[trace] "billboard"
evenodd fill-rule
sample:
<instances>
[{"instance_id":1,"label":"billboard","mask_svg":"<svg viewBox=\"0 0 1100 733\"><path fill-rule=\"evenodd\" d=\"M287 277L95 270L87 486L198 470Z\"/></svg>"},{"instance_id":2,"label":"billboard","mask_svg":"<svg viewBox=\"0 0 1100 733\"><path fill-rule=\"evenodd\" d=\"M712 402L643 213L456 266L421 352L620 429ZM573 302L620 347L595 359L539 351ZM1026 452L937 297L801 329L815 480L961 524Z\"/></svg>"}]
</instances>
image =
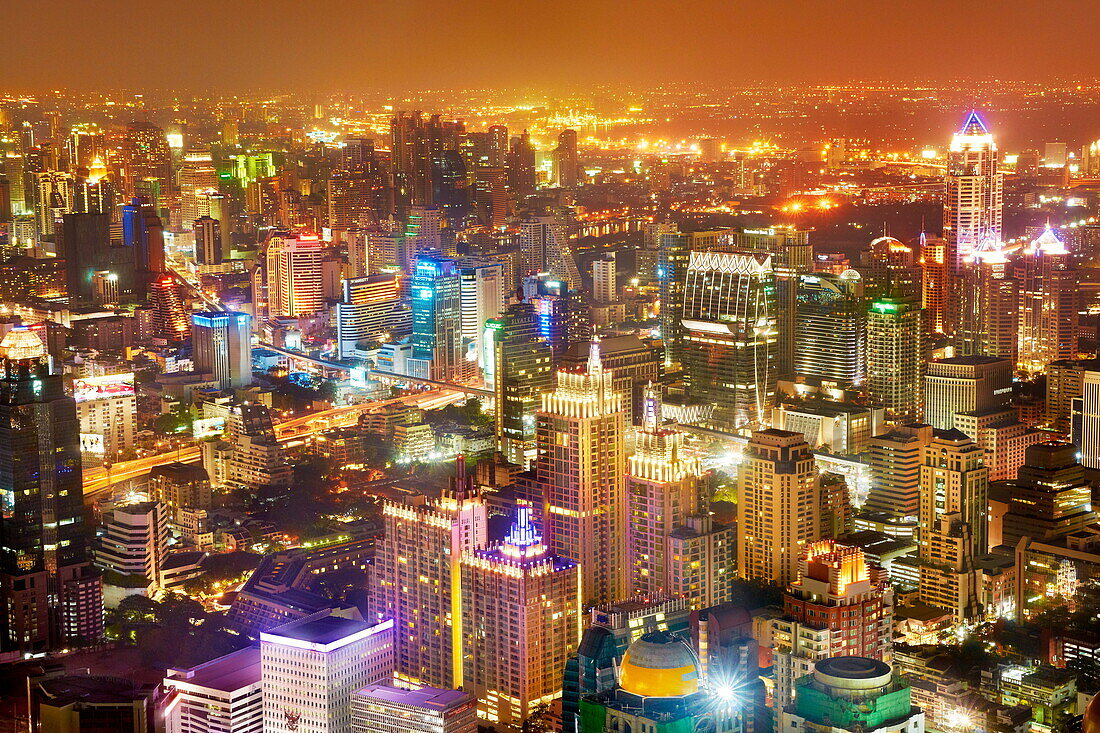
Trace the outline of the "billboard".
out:
<instances>
[{"instance_id":1,"label":"billboard","mask_svg":"<svg viewBox=\"0 0 1100 733\"><path fill-rule=\"evenodd\" d=\"M207 418L196 419L192 421L193 437L198 440L214 436L223 434L225 430L225 417L211 417Z\"/></svg>"},{"instance_id":2,"label":"billboard","mask_svg":"<svg viewBox=\"0 0 1100 733\"><path fill-rule=\"evenodd\" d=\"M73 379L73 397L77 403L93 400L131 396L135 395L134 378L134 373L123 373L94 377Z\"/></svg>"},{"instance_id":3,"label":"billboard","mask_svg":"<svg viewBox=\"0 0 1100 733\"><path fill-rule=\"evenodd\" d=\"M80 433L81 453L97 454L101 455L105 454L105 449L104 436L100 434L90 433Z\"/></svg>"}]
</instances>

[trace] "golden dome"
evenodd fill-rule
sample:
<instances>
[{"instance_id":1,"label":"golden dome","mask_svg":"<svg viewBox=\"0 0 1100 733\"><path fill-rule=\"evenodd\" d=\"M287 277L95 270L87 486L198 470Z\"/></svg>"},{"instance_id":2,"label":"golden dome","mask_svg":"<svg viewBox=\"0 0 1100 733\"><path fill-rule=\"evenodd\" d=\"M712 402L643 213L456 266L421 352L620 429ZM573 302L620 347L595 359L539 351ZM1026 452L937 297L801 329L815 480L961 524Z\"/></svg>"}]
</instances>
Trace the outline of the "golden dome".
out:
<instances>
[{"instance_id":1,"label":"golden dome","mask_svg":"<svg viewBox=\"0 0 1100 733\"><path fill-rule=\"evenodd\" d=\"M700 688L700 670L695 654L687 643L667 632L659 631L644 634L628 648L620 668L619 685L623 691L645 697L680 697L698 692Z\"/></svg>"},{"instance_id":2,"label":"golden dome","mask_svg":"<svg viewBox=\"0 0 1100 733\"><path fill-rule=\"evenodd\" d=\"M37 359L45 356L45 349L41 339L33 332L24 328L14 328L6 333L0 341L0 357L6 358L10 360L16 360Z\"/></svg>"},{"instance_id":3,"label":"golden dome","mask_svg":"<svg viewBox=\"0 0 1100 733\"><path fill-rule=\"evenodd\" d=\"M1096 693L1086 707L1083 715L1082 728L1083 733L1100 733L1100 693Z\"/></svg>"}]
</instances>

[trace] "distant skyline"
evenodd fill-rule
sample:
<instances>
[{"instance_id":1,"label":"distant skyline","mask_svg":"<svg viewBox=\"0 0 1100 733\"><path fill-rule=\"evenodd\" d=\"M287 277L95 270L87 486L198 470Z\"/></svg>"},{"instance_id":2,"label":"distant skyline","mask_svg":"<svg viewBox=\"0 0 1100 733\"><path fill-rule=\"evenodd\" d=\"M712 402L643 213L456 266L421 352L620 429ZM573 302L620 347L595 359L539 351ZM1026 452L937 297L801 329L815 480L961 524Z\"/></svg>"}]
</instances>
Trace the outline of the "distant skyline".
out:
<instances>
[{"instance_id":1,"label":"distant skyline","mask_svg":"<svg viewBox=\"0 0 1100 733\"><path fill-rule=\"evenodd\" d=\"M899 3L852 0L842 3L811 0L748 3L731 0L634 1L630 2L563 0L527 4L492 0L384 0L380 2L152 0L136 5L115 0L92 3L9 3L0 10L0 24L6 28L8 71L0 80L2 88L167 88L239 91L266 89L326 92L334 90L493 87L557 89L609 83L635 85L692 80L707 84L844 82L863 79L906 82L966 77L1026 79L1095 75L1100 66L1100 44L1095 43L1095 5L1088 0L1073 0L1047 5L1021 0L986 3L928 0Z\"/></svg>"}]
</instances>

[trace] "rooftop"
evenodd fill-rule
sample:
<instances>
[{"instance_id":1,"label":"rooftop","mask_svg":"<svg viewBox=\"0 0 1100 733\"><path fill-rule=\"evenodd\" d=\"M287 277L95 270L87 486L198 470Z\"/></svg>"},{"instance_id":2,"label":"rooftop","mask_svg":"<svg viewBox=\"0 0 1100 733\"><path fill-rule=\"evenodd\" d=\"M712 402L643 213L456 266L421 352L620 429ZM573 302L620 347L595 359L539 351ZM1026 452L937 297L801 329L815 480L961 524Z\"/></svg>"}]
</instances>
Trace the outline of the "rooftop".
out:
<instances>
[{"instance_id":1,"label":"rooftop","mask_svg":"<svg viewBox=\"0 0 1100 733\"><path fill-rule=\"evenodd\" d=\"M189 669L171 669L167 671L166 682L184 682L188 684L226 692L231 692L253 684L259 683L261 679L261 659L259 647L248 647Z\"/></svg>"},{"instance_id":2,"label":"rooftop","mask_svg":"<svg viewBox=\"0 0 1100 733\"><path fill-rule=\"evenodd\" d=\"M458 690L442 689L430 687L425 687L413 690L408 690L385 685L369 685L353 693L357 697L367 697L385 702L408 705L440 712L445 712L474 700L469 694Z\"/></svg>"},{"instance_id":3,"label":"rooftop","mask_svg":"<svg viewBox=\"0 0 1100 733\"><path fill-rule=\"evenodd\" d=\"M264 636L271 637L278 637L325 645L335 643L355 634L366 631L371 628L371 624L365 622L334 616L326 616L314 619L302 619L273 629Z\"/></svg>"}]
</instances>

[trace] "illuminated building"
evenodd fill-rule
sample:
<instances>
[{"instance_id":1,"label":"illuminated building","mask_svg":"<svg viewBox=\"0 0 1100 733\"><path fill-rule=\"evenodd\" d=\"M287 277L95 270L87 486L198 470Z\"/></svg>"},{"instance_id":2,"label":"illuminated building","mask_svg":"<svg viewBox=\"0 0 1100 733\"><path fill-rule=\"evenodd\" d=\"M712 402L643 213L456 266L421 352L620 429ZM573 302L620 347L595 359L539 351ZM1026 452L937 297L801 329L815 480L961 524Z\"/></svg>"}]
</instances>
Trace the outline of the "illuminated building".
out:
<instances>
[{"instance_id":1,"label":"illuminated building","mask_svg":"<svg viewBox=\"0 0 1100 733\"><path fill-rule=\"evenodd\" d=\"M797 375L834 383L839 386L860 385L864 382L866 366L866 326L867 316L862 297L863 289L859 273L848 269L840 277L826 274L801 275L799 279L797 310L794 327L794 371Z\"/></svg>"},{"instance_id":2,"label":"illuminated building","mask_svg":"<svg viewBox=\"0 0 1100 733\"><path fill-rule=\"evenodd\" d=\"M1013 364L1007 360L991 356L962 356L928 362L924 379L924 421L934 428L944 430L955 427L955 414L962 412L981 412L1006 409L1010 404L1012 389Z\"/></svg>"},{"instance_id":3,"label":"illuminated building","mask_svg":"<svg viewBox=\"0 0 1100 733\"><path fill-rule=\"evenodd\" d=\"M343 296L335 308L338 353L341 358L350 358L373 343L395 340L411 334L412 325L412 312L408 305L400 296L400 283L395 275L382 273L347 279L342 282Z\"/></svg>"},{"instance_id":4,"label":"illuminated building","mask_svg":"<svg viewBox=\"0 0 1100 733\"><path fill-rule=\"evenodd\" d=\"M377 617L394 619L398 677L415 684L457 689L463 685L463 628L461 566L463 553L484 547L488 544L486 505L481 493L466 474L465 460L460 456L456 464L456 475L449 489L435 502L418 495L400 503L388 501L383 504L384 539L376 554L375 569L378 591L370 595Z\"/></svg>"},{"instance_id":5,"label":"illuminated building","mask_svg":"<svg viewBox=\"0 0 1100 733\"><path fill-rule=\"evenodd\" d=\"M733 529L714 525L707 513L699 481L702 471L699 461L684 454L684 434L662 426L659 395L649 386L644 400L642 429L638 433L636 452L629 459L626 479L627 509L627 549L632 593L644 595L668 595L688 598L697 607L707 607L727 600L734 545Z\"/></svg>"},{"instance_id":6,"label":"illuminated building","mask_svg":"<svg viewBox=\"0 0 1100 733\"><path fill-rule=\"evenodd\" d=\"M123 243L133 254L134 291L143 300L152 282L159 278L165 271L164 239L162 222L152 207L135 198L127 205L122 207L122 221Z\"/></svg>"},{"instance_id":7,"label":"illuminated building","mask_svg":"<svg viewBox=\"0 0 1100 733\"><path fill-rule=\"evenodd\" d=\"M656 273L659 289L661 334L666 348L666 363L679 363L683 331L684 288L691 253L714 249L725 229L693 232L664 231L659 234Z\"/></svg>"},{"instance_id":8,"label":"illuminated building","mask_svg":"<svg viewBox=\"0 0 1100 733\"><path fill-rule=\"evenodd\" d=\"M207 471L201 466L176 462L154 467L150 473L149 485L151 499L165 505L169 521L179 524L182 509L210 509L212 505L211 483Z\"/></svg>"},{"instance_id":9,"label":"illuminated building","mask_svg":"<svg viewBox=\"0 0 1100 733\"><path fill-rule=\"evenodd\" d=\"M468 365L467 373L470 377L483 350L483 338L486 321L500 317L512 287L505 274L504 264L482 261L462 260L459 264L462 335Z\"/></svg>"},{"instance_id":10,"label":"illuminated building","mask_svg":"<svg viewBox=\"0 0 1100 733\"><path fill-rule=\"evenodd\" d=\"M167 733L257 733L262 730L263 717L260 650L255 647L247 647L191 668L168 668L162 684L168 694L160 704Z\"/></svg>"},{"instance_id":11,"label":"illuminated building","mask_svg":"<svg viewBox=\"0 0 1100 733\"><path fill-rule=\"evenodd\" d=\"M345 171L335 171L328 181L327 200L328 209L327 214L329 227L335 229L367 226L379 218L377 206L382 185L376 175L353 174Z\"/></svg>"},{"instance_id":12,"label":"illuminated building","mask_svg":"<svg viewBox=\"0 0 1100 733\"><path fill-rule=\"evenodd\" d=\"M55 235L55 223L65 215L72 212L72 204L74 200L74 179L70 174L53 171L46 171L35 174L35 213L39 236L51 242Z\"/></svg>"},{"instance_id":13,"label":"illuminated building","mask_svg":"<svg viewBox=\"0 0 1100 733\"><path fill-rule=\"evenodd\" d=\"M935 432L931 441L924 449L920 478L919 539L918 551L920 563L919 594L921 603L951 612L958 621L977 618L981 612L981 572L975 562L987 552L988 470L984 463L983 450L961 431L953 429Z\"/></svg>"},{"instance_id":14,"label":"illuminated building","mask_svg":"<svg viewBox=\"0 0 1100 733\"><path fill-rule=\"evenodd\" d=\"M262 488L283 487L289 486L292 472L291 466L287 462L281 445L276 440L268 408L262 404L244 403L233 407L228 425L230 442L232 447L226 466L226 483L255 491Z\"/></svg>"},{"instance_id":15,"label":"illuminated building","mask_svg":"<svg viewBox=\"0 0 1100 733\"><path fill-rule=\"evenodd\" d=\"M218 175L209 150L187 152L184 156L183 162L177 174L179 185L180 207L180 222L184 228L191 228L194 222L201 217L211 215L207 196L218 189Z\"/></svg>"},{"instance_id":16,"label":"illuminated building","mask_svg":"<svg viewBox=\"0 0 1100 733\"><path fill-rule=\"evenodd\" d=\"M536 187L536 163L535 150L525 129L520 136L511 137L507 159L507 174L509 191L516 200L521 201L526 197L534 194Z\"/></svg>"},{"instance_id":17,"label":"illuminated building","mask_svg":"<svg viewBox=\"0 0 1100 733\"><path fill-rule=\"evenodd\" d=\"M925 331L931 334L945 332L948 316L947 311L951 280L947 256L947 242L941 238L929 238L922 232L919 241L920 258L918 263L922 273L922 303Z\"/></svg>"},{"instance_id":18,"label":"illuminated building","mask_svg":"<svg viewBox=\"0 0 1100 733\"><path fill-rule=\"evenodd\" d=\"M51 374L42 341L30 330L12 329L0 341L0 469L8 478L0 490L0 499L6 508L0 519L0 595L6 610L0 617L0 648L6 651L35 652L56 649L81 640L98 641L103 631L101 580L91 569L86 556L79 426L74 398L66 396L61 374Z\"/></svg>"},{"instance_id":19,"label":"illuminated building","mask_svg":"<svg viewBox=\"0 0 1100 733\"><path fill-rule=\"evenodd\" d=\"M451 249L449 240L445 243L444 234L444 217L442 209L432 206L411 206L406 216L404 258L401 267L412 275L418 256L422 253L431 256L442 252L450 256L456 254Z\"/></svg>"},{"instance_id":20,"label":"illuminated building","mask_svg":"<svg viewBox=\"0 0 1100 733\"><path fill-rule=\"evenodd\" d=\"M486 226L495 229L501 229L506 225L509 212L508 197L507 170L502 167L481 167L474 170L473 195L473 200L479 220Z\"/></svg>"},{"instance_id":21,"label":"illuminated building","mask_svg":"<svg viewBox=\"0 0 1100 733\"><path fill-rule=\"evenodd\" d=\"M426 687L411 690L385 685L369 685L353 693L352 702L352 733L476 733L478 728L475 699L470 695L460 691Z\"/></svg>"},{"instance_id":22,"label":"illuminated building","mask_svg":"<svg viewBox=\"0 0 1100 733\"><path fill-rule=\"evenodd\" d=\"M199 264L208 265L220 264L225 260L229 242L223 242L220 221L209 216L202 216L193 222L193 228L195 244L195 259Z\"/></svg>"},{"instance_id":23,"label":"illuminated building","mask_svg":"<svg viewBox=\"0 0 1100 733\"><path fill-rule=\"evenodd\" d=\"M974 321L977 325L970 343L973 352L1010 360L1014 365L1018 359L1018 334L1019 286L1011 271L1008 259L1000 248L975 252L976 263L972 270L975 277L966 287L975 299L977 305Z\"/></svg>"},{"instance_id":24,"label":"illuminated building","mask_svg":"<svg viewBox=\"0 0 1100 733\"><path fill-rule=\"evenodd\" d=\"M607 603L625 596L628 586L628 572L626 550L627 501L624 484L626 469L624 434L626 410L623 397L613 390L613 373L603 368L597 342L592 342L586 371L582 373L558 372L556 390L542 395L542 406L538 413L536 474L542 493L548 545L555 554L574 559L581 563L582 581L582 601L586 603Z\"/></svg>"},{"instance_id":25,"label":"illuminated building","mask_svg":"<svg viewBox=\"0 0 1100 733\"><path fill-rule=\"evenodd\" d=\"M820 479L812 453L802 434L783 430L768 429L754 432L745 449L738 480L738 540L737 569L741 578L785 585L794 581L798 576L800 559L807 544L820 539L820 516L819 505Z\"/></svg>"},{"instance_id":26,"label":"illuminated building","mask_svg":"<svg viewBox=\"0 0 1100 733\"><path fill-rule=\"evenodd\" d=\"M1014 263L1015 278L1019 284L1019 299L1018 368L1033 373L1042 372L1050 362L1074 358L1077 353L1078 324L1079 272L1072 255L1048 227Z\"/></svg>"},{"instance_id":27,"label":"illuminated building","mask_svg":"<svg viewBox=\"0 0 1100 733\"><path fill-rule=\"evenodd\" d=\"M80 422L81 446L83 453L107 463L118 462L121 453L133 447L137 420L137 407L133 372L73 379L73 395L77 405L77 414Z\"/></svg>"},{"instance_id":28,"label":"illuminated building","mask_svg":"<svg viewBox=\"0 0 1100 733\"><path fill-rule=\"evenodd\" d=\"M1016 478L1007 482L1008 510L1002 517L1002 544L1015 547L1021 538L1026 536L1038 542L1054 541L1082 531L1097 520L1097 514L1092 508L1091 486L1085 477L1085 469L1077 460L1075 447L1070 443L1051 441L1032 445L1027 448L1025 463L1019 469Z\"/></svg>"},{"instance_id":29,"label":"illuminated building","mask_svg":"<svg viewBox=\"0 0 1100 733\"><path fill-rule=\"evenodd\" d=\"M823 659L815 664L811 674L797 681L793 702L780 711L778 729L792 733L922 733L925 729L925 716L922 710L912 704L911 688L908 682L893 674L890 665L877 659L846 655Z\"/></svg>"},{"instance_id":30,"label":"illuminated building","mask_svg":"<svg viewBox=\"0 0 1100 733\"><path fill-rule=\"evenodd\" d=\"M630 646L617 673L617 683L613 688L583 697L579 707L579 733L608 733L632 730L666 733L677 731L711 731L725 733L743 730L742 712L747 702L740 697L745 691L734 682L710 676L704 679L699 659L687 641L666 631L653 631L643 635Z\"/></svg>"},{"instance_id":31,"label":"illuminated building","mask_svg":"<svg viewBox=\"0 0 1100 733\"><path fill-rule=\"evenodd\" d=\"M591 323L576 291L569 288L568 284L560 280L550 279L546 273L524 279L525 299L534 307L539 326L539 334L548 341L553 351L556 363L566 354L570 344L588 341L591 337Z\"/></svg>"},{"instance_id":32,"label":"illuminated building","mask_svg":"<svg viewBox=\"0 0 1100 733\"><path fill-rule=\"evenodd\" d=\"M153 313L153 332L156 337L168 343L178 343L187 339L190 333L190 322L183 306L178 285L171 275L164 275L149 283L149 298Z\"/></svg>"},{"instance_id":33,"label":"illuminated building","mask_svg":"<svg viewBox=\"0 0 1100 733\"><path fill-rule=\"evenodd\" d=\"M593 294L594 300L599 303L610 303L618 300L618 289L616 279L616 260L614 252L602 256L592 262Z\"/></svg>"},{"instance_id":34,"label":"illuminated building","mask_svg":"<svg viewBox=\"0 0 1100 733\"><path fill-rule=\"evenodd\" d=\"M813 450L819 450L835 455L857 455L864 452L881 423L881 410L856 404L821 400L808 400L800 402L782 403L776 406L774 423L777 428L803 434Z\"/></svg>"},{"instance_id":35,"label":"illuminated building","mask_svg":"<svg viewBox=\"0 0 1100 733\"><path fill-rule=\"evenodd\" d=\"M880 298L871 303L867 320L867 386L871 399L886 410L887 420L901 423L915 418L920 412L921 380L923 356L921 311L912 302L895 298Z\"/></svg>"},{"instance_id":36,"label":"illuminated building","mask_svg":"<svg viewBox=\"0 0 1100 733\"><path fill-rule=\"evenodd\" d=\"M465 373L465 357L462 340L461 276L455 260L426 254L417 257L413 273L411 290L412 306L412 339L415 360L425 365L421 373L412 375L445 382L461 382Z\"/></svg>"},{"instance_id":37,"label":"illuminated building","mask_svg":"<svg viewBox=\"0 0 1100 733\"><path fill-rule=\"evenodd\" d=\"M889 432L873 437L869 445L868 459L871 487L864 509L891 513L904 517L916 517L919 511L920 467L923 461L923 449L932 441L933 427L919 422L893 426Z\"/></svg>"},{"instance_id":38,"label":"illuminated building","mask_svg":"<svg viewBox=\"0 0 1100 733\"><path fill-rule=\"evenodd\" d=\"M244 313L229 311L204 311L192 314L192 346L194 369L199 374L211 374L223 391L232 391L252 384L250 315Z\"/></svg>"},{"instance_id":39,"label":"illuminated building","mask_svg":"<svg viewBox=\"0 0 1100 733\"><path fill-rule=\"evenodd\" d=\"M62 258L65 278L65 290L72 305L94 302L101 299L102 290L97 294L97 273L107 273L98 279L105 284L109 284L117 298L115 304L135 299L135 251L128 248L110 246L110 214L66 214L58 230L58 255Z\"/></svg>"},{"instance_id":40,"label":"illuminated building","mask_svg":"<svg viewBox=\"0 0 1100 733\"><path fill-rule=\"evenodd\" d=\"M325 255L325 245L317 235L290 235L283 233L274 233L268 240L266 248L267 308L269 317L311 315L322 309L324 291L322 261Z\"/></svg>"},{"instance_id":41,"label":"illuminated building","mask_svg":"<svg viewBox=\"0 0 1100 733\"><path fill-rule=\"evenodd\" d=\"M353 693L366 685L392 680L394 668L395 623L390 619L373 625L322 611L260 634L261 679L263 706L263 732L268 733L293 733L297 731L311 731L315 733L351 733L351 705Z\"/></svg>"},{"instance_id":42,"label":"illuminated building","mask_svg":"<svg viewBox=\"0 0 1100 733\"><path fill-rule=\"evenodd\" d=\"M1073 401L1082 395L1084 372L1089 371L1100 371L1100 360L1059 360L1046 365L1046 388L1044 410L1042 423L1044 427L1063 436L1069 435L1071 430L1071 417L1073 413Z\"/></svg>"},{"instance_id":43,"label":"illuminated building","mask_svg":"<svg viewBox=\"0 0 1100 733\"><path fill-rule=\"evenodd\" d=\"M793 702L797 679L811 673L816 662L837 656L863 656L889 663L892 655L893 619L893 595L882 571L870 568L861 549L840 544L832 540L823 540L807 545L800 560L798 578L784 595L784 614L782 618L772 620L773 670L776 686L776 707L782 709Z\"/></svg>"},{"instance_id":44,"label":"illuminated building","mask_svg":"<svg viewBox=\"0 0 1100 733\"><path fill-rule=\"evenodd\" d=\"M947 195L944 210L943 228L946 245L948 271L953 278L957 277L971 257L975 249L986 237L1001 239L1003 176L999 171L999 155L993 137L977 112L971 112L959 131L955 133L951 141L946 178Z\"/></svg>"},{"instance_id":45,"label":"illuminated building","mask_svg":"<svg viewBox=\"0 0 1100 733\"><path fill-rule=\"evenodd\" d=\"M128 195L135 196L143 181L154 181L162 192L167 193L171 186L171 153L164 130L148 122L133 122L127 130L123 153L123 169ZM165 202L150 201L155 207Z\"/></svg>"},{"instance_id":46,"label":"illuminated building","mask_svg":"<svg viewBox=\"0 0 1100 733\"><path fill-rule=\"evenodd\" d=\"M553 180L555 185L561 188L573 188L581 184L581 172L578 158L577 131L570 129L564 129L558 136L557 146L553 152L552 158L553 162Z\"/></svg>"},{"instance_id":47,"label":"illuminated building","mask_svg":"<svg viewBox=\"0 0 1100 733\"><path fill-rule=\"evenodd\" d=\"M463 552L461 567L464 687L478 697L478 716L489 723L518 731L537 705L548 703L561 694L561 674L569 654L580 637L580 580L577 562L552 554L531 522L531 507L519 506L518 515L504 541L494 547Z\"/></svg>"},{"instance_id":48,"label":"illuminated building","mask_svg":"<svg viewBox=\"0 0 1100 733\"><path fill-rule=\"evenodd\" d=\"M391 121L391 156L394 178L396 204L399 215L405 215L409 206L428 206L445 203L435 201L445 160L447 152L457 154L459 137L465 131L462 122L442 121L439 115L432 115L426 122L420 112L409 113L399 112Z\"/></svg>"},{"instance_id":49,"label":"illuminated building","mask_svg":"<svg viewBox=\"0 0 1100 733\"><path fill-rule=\"evenodd\" d=\"M153 594L162 587L161 565L167 553L169 538L166 508L161 504L150 501L120 506L105 515L101 526L97 528L95 551L95 564L105 571L104 583L105 593L110 594L113 586L124 587L134 587L134 583L144 583L148 594ZM107 606L117 605L118 599L107 598Z\"/></svg>"},{"instance_id":50,"label":"illuminated building","mask_svg":"<svg viewBox=\"0 0 1100 733\"><path fill-rule=\"evenodd\" d=\"M912 247L892 237L884 236L873 240L862 254L859 271L862 276L865 293L868 297L874 298L893 295L920 301L922 294L922 272L918 264L919 257ZM924 243L923 238L918 241Z\"/></svg>"},{"instance_id":51,"label":"illuminated building","mask_svg":"<svg viewBox=\"0 0 1100 733\"><path fill-rule=\"evenodd\" d=\"M511 304L499 318L488 320L484 337L485 354L485 382L494 390L496 404L495 425L499 450L510 463L527 467L535 457L537 431L535 413L541 404L541 394L554 388L553 357L549 343L540 334L539 321L532 305L528 303Z\"/></svg>"},{"instance_id":52,"label":"illuminated building","mask_svg":"<svg viewBox=\"0 0 1100 733\"><path fill-rule=\"evenodd\" d=\"M728 430L759 426L767 423L776 388L776 353L778 337L775 304L775 279L770 255L726 252L692 252L685 277L682 322L681 361L684 367L686 381L695 397L715 405L712 420L716 427Z\"/></svg>"},{"instance_id":53,"label":"illuminated building","mask_svg":"<svg viewBox=\"0 0 1100 733\"><path fill-rule=\"evenodd\" d=\"M520 277L545 272L558 279L567 279L569 272L563 272L559 262L555 267L555 258L568 244L567 228L559 214L543 214L524 218L520 223ZM571 287L579 286L579 282L569 282Z\"/></svg>"},{"instance_id":54,"label":"illuminated building","mask_svg":"<svg viewBox=\"0 0 1100 733\"><path fill-rule=\"evenodd\" d=\"M600 358L604 368L612 372L614 390L629 400L629 421L636 425L642 423L644 395L648 385L659 383L663 374L660 349L634 335L603 337L599 343ZM583 341L575 341L562 353L558 354L557 364L560 368L580 370L585 367L589 353L589 344Z\"/></svg>"}]
</instances>

